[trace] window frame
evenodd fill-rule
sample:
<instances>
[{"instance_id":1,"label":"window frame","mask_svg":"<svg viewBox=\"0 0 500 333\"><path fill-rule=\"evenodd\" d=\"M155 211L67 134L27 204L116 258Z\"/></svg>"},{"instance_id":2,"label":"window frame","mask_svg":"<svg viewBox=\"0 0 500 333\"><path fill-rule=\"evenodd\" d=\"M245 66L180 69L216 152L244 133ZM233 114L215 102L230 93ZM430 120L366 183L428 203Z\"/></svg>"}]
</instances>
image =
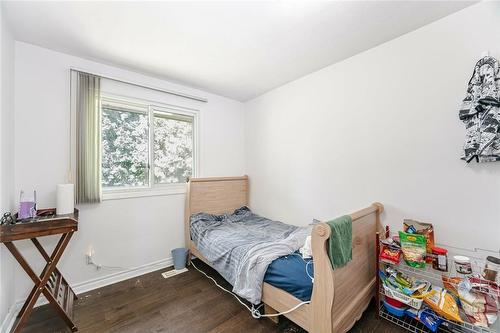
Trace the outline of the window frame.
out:
<instances>
[{"instance_id":1,"label":"window frame","mask_svg":"<svg viewBox=\"0 0 500 333\"><path fill-rule=\"evenodd\" d=\"M176 115L192 117L193 121L193 142L192 173L191 177L197 177L199 168L199 110L176 105L174 105L116 95L103 93L101 97L101 111L103 102L117 103L125 106L125 110L129 105L132 112L145 113L148 117L148 186L134 186L104 187L101 181L102 200L108 200L141 197L185 194L187 189L186 183L155 183L154 174L154 118L155 112L158 113L164 112ZM102 153L102 137L101 139L101 155ZM144 111L138 110L138 108L144 108Z\"/></svg>"}]
</instances>

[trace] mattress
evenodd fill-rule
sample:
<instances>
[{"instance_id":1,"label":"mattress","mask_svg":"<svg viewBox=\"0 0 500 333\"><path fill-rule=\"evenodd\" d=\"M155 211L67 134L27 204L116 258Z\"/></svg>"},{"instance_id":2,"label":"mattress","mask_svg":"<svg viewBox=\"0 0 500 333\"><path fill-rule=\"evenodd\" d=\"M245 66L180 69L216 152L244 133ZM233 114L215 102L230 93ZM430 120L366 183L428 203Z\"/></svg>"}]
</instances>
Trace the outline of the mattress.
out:
<instances>
[{"instance_id":1,"label":"mattress","mask_svg":"<svg viewBox=\"0 0 500 333\"><path fill-rule=\"evenodd\" d=\"M313 261L310 259L303 259L299 253L296 252L290 255L283 256L275 260L269 265L264 278L264 282L268 283L289 293L303 301L310 301L312 295L313 283L311 277L314 277L314 272Z\"/></svg>"}]
</instances>

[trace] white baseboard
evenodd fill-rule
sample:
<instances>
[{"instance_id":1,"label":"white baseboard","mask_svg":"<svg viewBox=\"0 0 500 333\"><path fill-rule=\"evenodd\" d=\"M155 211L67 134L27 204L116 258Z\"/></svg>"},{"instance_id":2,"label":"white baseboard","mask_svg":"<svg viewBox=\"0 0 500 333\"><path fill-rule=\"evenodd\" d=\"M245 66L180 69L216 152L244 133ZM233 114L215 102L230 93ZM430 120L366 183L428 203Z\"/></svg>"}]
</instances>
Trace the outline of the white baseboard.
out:
<instances>
[{"instance_id":1,"label":"white baseboard","mask_svg":"<svg viewBox=\"0 0 500 333\"><path fill-rule=\"evenodd\" d=\"M96 289L149 273L158 270L172 266L173 262L172 258L167 258L144 265L140 266L134 268L113 273L93 279L71 285L71 286L77 295ZM10 307L9 311L0 326L0 333L5 333L10 332L17 316L25 300L18 300ZM49 303L42 295L34 306L36 307Z\"/></svg>"},{"instance_id":2,"label":"white baseboard","mask_svg":"<svg viewBox=\"0 0 500 333\"><path fill-rule=\"evenodd\" d=\"M96 289L119 282L155 271L169 267L173 265L173 261L172 258L166 258L161 260L127 270L121 271L104 276L93 279L72 285L72 287L76 294L78 295L82 293Z\"/></svg>"},{"instance_id":3,"label":"white baseboard","mask_svg":"<svg viewBox=\"0 0 500 333\"><path fill-rule=\"evenodd\" d=\"M10 332L10 331L13 326L17 316L17 314L20 309L22 305L17 308L16 309L16 305L12 305L14 306L11 306L3 321L0 326L0 333L5 333Z\"/></svg>"}]
</instances>

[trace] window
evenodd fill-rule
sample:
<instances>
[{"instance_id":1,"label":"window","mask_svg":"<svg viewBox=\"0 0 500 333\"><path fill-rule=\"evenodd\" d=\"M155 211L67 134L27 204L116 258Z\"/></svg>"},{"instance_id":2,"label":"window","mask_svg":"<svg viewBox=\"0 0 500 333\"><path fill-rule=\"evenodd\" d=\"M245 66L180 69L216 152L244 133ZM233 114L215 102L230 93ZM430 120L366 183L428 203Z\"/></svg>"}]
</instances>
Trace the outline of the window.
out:
<instances>
[{"instance_id":1,"label":"window","mask_svg":"<svg viewBox=\"0 0 500 333\"><path fill-rule=\"evenodd\" d=\"M180 183L186 182L188 177L192 176L193 162L193 118L189 116L181 115L155 110L153 114L154 118L154 180L157 184Z\"/></svg>"},{"instance_id":2,"label":"window","mask_svg":"<svg viewBox=\"0 0 500 333\"><path fill-rule=\"evenodd\" d=\"M197 113L193 111L147 103L133 102L103 96L101 100L101 115L102 133L101 137L102 157L102 182L103 194L105 198L127 197L153 194L164 194L186 182L195 173L195 138ZM184 186L180 189L184 192Z\"/></svg>"},{"instance_id":3,"label":"window","mask_svg":"<svg viewBox=\"0 0 500 333\"><path fill-rule=\"evenodd\" d=\"M149 119L147 108L142 111L107 101L103 101L101 108L102 136L102 183L103 188L124 187L140 187L148 186L149 182L148 170L149 158Z\"/></svg>"}]
</instances>

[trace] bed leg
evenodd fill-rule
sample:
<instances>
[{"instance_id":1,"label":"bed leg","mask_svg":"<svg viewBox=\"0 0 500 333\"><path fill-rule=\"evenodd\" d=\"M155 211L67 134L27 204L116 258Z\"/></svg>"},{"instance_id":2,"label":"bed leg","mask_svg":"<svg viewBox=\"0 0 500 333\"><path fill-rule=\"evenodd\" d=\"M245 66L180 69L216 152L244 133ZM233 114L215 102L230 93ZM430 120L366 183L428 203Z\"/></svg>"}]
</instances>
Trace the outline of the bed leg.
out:
<instances>
[{"instance_id":1,"label":"bed leg","mask_svg":"<svg viewBox=\"0 0 500 333\"><path fill-rule=\"evenodd\" d=\"M271 307L266 304L264 304L265 315L266 314L276 314L278 313L275 309ZM276 324L278 324L279 318L278 316L275 316L271 317L266 317L275 323Z\"/></svg>"}]
</instances>

